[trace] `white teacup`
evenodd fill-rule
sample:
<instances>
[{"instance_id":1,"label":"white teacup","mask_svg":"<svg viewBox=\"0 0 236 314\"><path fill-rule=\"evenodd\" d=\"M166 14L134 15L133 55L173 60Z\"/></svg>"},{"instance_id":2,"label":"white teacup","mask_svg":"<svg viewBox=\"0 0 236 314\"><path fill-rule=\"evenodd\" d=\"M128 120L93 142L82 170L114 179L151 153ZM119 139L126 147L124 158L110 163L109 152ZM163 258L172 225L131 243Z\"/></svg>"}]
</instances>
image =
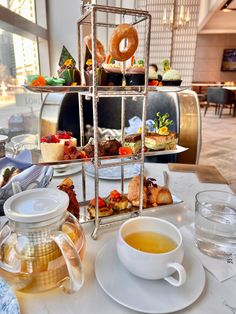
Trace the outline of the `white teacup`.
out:
<instances>
[{"instance_id":1,"label":"white teacup","mask_svg":"<svg viewBox=\"0 0 236 314\"><path fill-rule=\"evenodd\" d=\"M184 253L182 236L179 230L172 224L164 220L152 217L138 217L129 220L122 224L119 230L117 242L117 250L119 258L123 265L133 274L141 278L154 280L159 279L164 279L172 285L177 287L183 285L186 280L186 273L184 268L181 264L183 259ZM126 236L133 233L140 232L148 232L155 232L167 236L175 242L177 246L172 250L165 253L149 253L136 249L128 244L125 240ZM178 279L176 279L171 275L177 271L178 273Z\"/></svg>"}]
</instances>

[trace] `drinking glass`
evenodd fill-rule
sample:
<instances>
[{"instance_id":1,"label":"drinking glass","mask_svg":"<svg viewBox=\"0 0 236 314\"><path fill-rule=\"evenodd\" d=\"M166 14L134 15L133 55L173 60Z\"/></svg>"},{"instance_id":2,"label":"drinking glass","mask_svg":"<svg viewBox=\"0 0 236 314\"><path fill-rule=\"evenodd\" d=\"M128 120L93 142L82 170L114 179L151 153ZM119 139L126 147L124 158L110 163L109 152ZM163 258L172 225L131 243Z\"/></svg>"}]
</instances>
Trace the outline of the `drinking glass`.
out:
<instances>
[{"instance_id":1,"label":"drinking glass","mask_svg":"<svg viewBox=\"0 0 236 314\"><path fill-rule=\"evenodd\" d=\"M218 258L231 258L236 256L236 195L228 192L209 190L200 192L196 195L195 210L195 237L198 248L204 253L210 256Z\"/></svg>"}]
</instances>

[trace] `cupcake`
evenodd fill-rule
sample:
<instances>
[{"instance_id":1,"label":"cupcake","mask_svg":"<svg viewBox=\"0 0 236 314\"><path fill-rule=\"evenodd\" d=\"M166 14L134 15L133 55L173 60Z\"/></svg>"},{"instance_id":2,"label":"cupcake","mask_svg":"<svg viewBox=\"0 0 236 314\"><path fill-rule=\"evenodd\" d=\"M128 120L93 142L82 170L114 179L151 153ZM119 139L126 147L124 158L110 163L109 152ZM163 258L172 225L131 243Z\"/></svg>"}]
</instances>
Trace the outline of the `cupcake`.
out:
<instances>
[{"instance_id":1,"label":"cupcake","mask_svg":"<svg viewBox=\"0 0 236 314\"><path fill-rule=\"evenodd\" d=\"M64 142L60 141L56 135L48 135L46 136L41 138L41 142L40 144L42 157L44 162L52 162L59 161L64 159Z\"/></svg>"},{"instance_id":2,"label":"cupcake","mask_svg":"<svg viewBox=\"0 0 236 314\"><path fill-rule=\"evenodd\" d=\"M75 61L68 51L64 45L61 54L61 56L59 62L60 69L58 70L58 74L59 78L61 78L65 80L65 85L68 86L76 86L81 84L81 78L79 70L75 67L76 62Z\"/></svg>"},{"instance_id":3,"label":"cupcake","mask_svg":"<svg viewBox=\"0 0 236 314\"><path fill-rule=\"evenodd\" d=\"M126 85L129 86L135 86L144 85L145 83L145 74L144 61L142 60L138 60L136 64L135 60L133 56L131 59L131 66L126 69L125 80L126 78Z\"/></svg>"},{"instance_id":4,"label":"cupcake","mask_svg":"<svg viewBox=\"0 0 236 314\"><path fill-rule=\"evenodd\" d=\"M122 86L123 76L120 64L115 62L115 59L108 55L106 62L106 63L103 64L101 70L100 68L101 82L100 86Z\"/></svg>"},{"instance_id":5,"label":"cupcake","mask_svg":"<svg viewBox=\"0 0 236 314\"><path fill-rule=\"evenodd\" d=\"M169 70L164 73L162 78L162 82L164 86L180 86L182 81L180 73L176 70Z\"/></svg>"},{"instance_id":6,"label":"cupcake","mask_svg":"<svg viewBox=\"0 0 236 314\"><path fill-rule=\"evenodd\" d=\"M159 84L158 77L158 73L154 70L149 70L148 85L153 86L157 86Z\"/></svg>"}]
</instances>

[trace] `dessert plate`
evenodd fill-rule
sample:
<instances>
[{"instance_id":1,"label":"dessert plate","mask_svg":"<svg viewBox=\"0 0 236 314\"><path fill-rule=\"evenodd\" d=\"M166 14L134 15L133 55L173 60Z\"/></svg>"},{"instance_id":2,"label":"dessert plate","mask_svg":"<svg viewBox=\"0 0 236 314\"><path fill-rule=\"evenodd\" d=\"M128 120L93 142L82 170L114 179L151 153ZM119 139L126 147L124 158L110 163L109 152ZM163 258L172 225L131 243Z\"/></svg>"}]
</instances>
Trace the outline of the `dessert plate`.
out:
<instances>
[{"instance_id":1,"label":"dessert plate","mask_svg":"<svg viewBox=\"0 0 236 314\"><path fill-rule=\"evenodd\" d=\"M121 178L121 167L119 166L115 166L113 167L107 168L103 168L99 169L99 177L100 179L111 180L120 180ZM133 178L134 176L139 175L140 171L140 165L138 164L131 164L129 165L125 165L124 168L124 178L127 179ZM88 164L86 165L85 166L85 173L90 176L94 177L94 167L92 164ZM119 162L122 160L118 159L117 159L112 161L113 162ZM111 161L109 160L107 161L102 161L102 163L110 163Z\"/></svg>"},{"instance_id":2,"label":"dessert plate","mask_svg":"<svg viewBox=\"0 0 236 314\"><path fill-rule=\"evenodd\" d=\"M53 177L67 176L72 175L81 171L82 169L82 165L80 164L66 164L64 165L60 165L52 166L54 169Z\"/></svg>"},{"instance_id":3,"label":"dessert plate","mask_svg":"<svg viewBox=\"0 0 236 314\"><path fill-rule=\"evenodd\" d=\"M182 286L177 288L172 286L163 280L147 280L139 278L129 273L121 263L116 252L116 239L112 239L111 241L105 244L97 254L95 262L95 272L98 283L105 292L108 295L117 302L130 309L146 313L171 313L185 308L197 300L203 291L205 284L205 272L202 265L198 260L191 252L191 248L187 249L185 248L185 255L183 263L187 273L187 278L186 283Z\"/></svg>"},{"instance_id":4,"label":"dessert plate","mask_svg":"<svg viewBox=\"0 0 236 314\"><path fill-rule=\"evenodd\" d=\"M20 308L17 300L16 297L9 286L8 286L4 280L0 278L0 313L3 314L9 314L7 313L16 314L20 314Z\"/></svg>"}]
</instances>

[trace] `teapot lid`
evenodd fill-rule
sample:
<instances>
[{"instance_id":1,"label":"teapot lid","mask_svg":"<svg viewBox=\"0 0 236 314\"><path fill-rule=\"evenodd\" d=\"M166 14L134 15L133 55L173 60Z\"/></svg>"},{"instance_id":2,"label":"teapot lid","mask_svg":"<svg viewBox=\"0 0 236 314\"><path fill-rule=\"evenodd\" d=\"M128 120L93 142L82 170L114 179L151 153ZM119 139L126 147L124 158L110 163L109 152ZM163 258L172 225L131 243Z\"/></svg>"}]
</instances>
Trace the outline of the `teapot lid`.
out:
<instances>
[{"instance_id":1,"label":"teapot lid","mask_svg":"<svg viewBox=\"0 0 236 314\"><path fill-rule=\"evenodd\" d=\"M17 222L30 223L37 222L41 222L55 217L62 214L67 208L69 204L69 197L65 192L58 190L50 188L40 188L38 189L34 189L21 192L10 197L4 204L4 213L8 218Z\"/></svg>"}]
</instances>

